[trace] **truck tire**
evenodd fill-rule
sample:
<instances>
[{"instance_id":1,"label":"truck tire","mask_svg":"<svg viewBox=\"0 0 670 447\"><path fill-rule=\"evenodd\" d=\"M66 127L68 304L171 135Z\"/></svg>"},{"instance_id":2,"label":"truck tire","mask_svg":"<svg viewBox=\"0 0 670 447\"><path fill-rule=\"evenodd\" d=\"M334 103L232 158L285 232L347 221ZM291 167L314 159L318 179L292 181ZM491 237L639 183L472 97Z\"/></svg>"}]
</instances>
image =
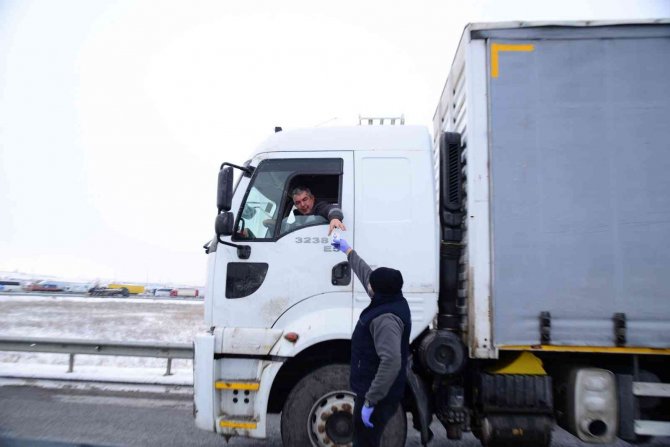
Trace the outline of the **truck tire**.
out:
<instances>
[{"instance_id":1,"label":"truck tire","mask_svg":"<svg viewBox=\"0 0 670 447\"><path fill-rule=\"evenodd\" d=\"M283 446L313 446L322 447L351 446L353 433L353 416L354 395L349 389L349 365L333 364L316 369L301 379L291 391L281 412L281 433ZM386 447L401 447L405 445L407 430L407 423L405 413L401 405L388 423L383 434L381 444Z\"/></svg>"}]
</instances>

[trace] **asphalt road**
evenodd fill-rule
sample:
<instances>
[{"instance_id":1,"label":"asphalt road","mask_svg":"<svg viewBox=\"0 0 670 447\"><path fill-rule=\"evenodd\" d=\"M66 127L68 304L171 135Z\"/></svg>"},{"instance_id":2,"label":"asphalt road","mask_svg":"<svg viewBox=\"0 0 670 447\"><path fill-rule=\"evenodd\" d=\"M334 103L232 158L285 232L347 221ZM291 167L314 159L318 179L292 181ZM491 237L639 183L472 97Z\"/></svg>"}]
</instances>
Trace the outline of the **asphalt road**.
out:
<instances>
[{"instance_id":1,"label":"asphalt road","mask_svg":"<svg viewBox=\"0 0 670 447\"><path fill-rule=\"evenodd\" d=\"M163 447L202 446L251 446L280 447L279 416L271 415L268 440L259 440L232 438L227 445L223 438L215 434L202 431L194 426L192 415L192 397L190 388L156 388L151 390L89 389L79 389L73 384L53 389L34 386L17 386L5 381L0 388L0 445L9 447L18 446L49 447L73 445L110 446L159 446ZM444 429L435 421L432 428L436 436L429 446L480 447L480 443L470 434L466 434L461 441L447 441ZM552 447L578 447L587 446L562 430L556 430ZM410 425L407 446L420 447L419 435ZM656 439L650 446L670 446L670 439ZM623 442L618 442L610 446L622 447L630 445Z\"/></svg>"}]
</instances>

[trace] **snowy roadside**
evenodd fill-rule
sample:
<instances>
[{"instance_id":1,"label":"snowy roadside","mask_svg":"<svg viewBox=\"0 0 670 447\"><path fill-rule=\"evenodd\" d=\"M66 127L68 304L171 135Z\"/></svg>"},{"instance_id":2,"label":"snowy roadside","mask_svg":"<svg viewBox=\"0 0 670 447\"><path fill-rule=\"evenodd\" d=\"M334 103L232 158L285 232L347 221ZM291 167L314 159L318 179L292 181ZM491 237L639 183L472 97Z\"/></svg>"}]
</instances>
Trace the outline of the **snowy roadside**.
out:
<instances>
[{"instance_id":1,"label":"snowy roadside","mask_svg":"<svg viewBox=\"0 0 670 447\"><path fill-rule=\"evenodd\" d=\"M111 298L106 299L81 297L2 295L0 299L0 336L122 341L190 343L196 334L205 330L203 319L203 302L173 300L154 300ZM0 377L57 379L62 380L97 380L105 382L125 382L178 385L192 385L192 360L174 359L172 365L173 375L165 376L166 359L107 356L76 355L74 372L67 373L69 355L13 352L0 352Z\"/></svg>"}]
</instances>

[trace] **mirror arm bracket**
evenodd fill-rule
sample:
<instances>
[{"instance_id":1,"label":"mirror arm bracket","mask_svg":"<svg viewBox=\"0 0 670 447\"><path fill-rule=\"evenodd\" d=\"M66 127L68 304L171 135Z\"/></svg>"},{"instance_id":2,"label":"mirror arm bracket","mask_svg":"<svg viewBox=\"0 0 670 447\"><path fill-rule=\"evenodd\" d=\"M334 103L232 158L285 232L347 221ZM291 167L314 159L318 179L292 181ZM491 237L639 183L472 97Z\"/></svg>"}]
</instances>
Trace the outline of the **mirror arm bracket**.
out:
<instances>
[{"instance_id":1,"label":"mirror arm bracket","mask_svg":"<svg viewBox=\"0 0 670 447\"><path fill-rule=\"evenodd\" d=\"M237 248L237 254L240 259L247 259L250 257L251 249L250 245L241 245L228 242L222 240L218 234L217 236L218 242L225 245Z\"/></svg>"},{"instance_id":2,"label":"mirror arm bracket","mask_svg":"<svg viewBox=\"0 0 670 447\"><path fill-rule=\"evenodd\" d=\"M254 167L248 166L250 167L245 167L233 164L228 162L221 163L220 170L224 168L224 166L230 166L234 168L238 169L244 172L246 176L250 176L252 175L254 171Z\"/></svg>"}]
</instances>

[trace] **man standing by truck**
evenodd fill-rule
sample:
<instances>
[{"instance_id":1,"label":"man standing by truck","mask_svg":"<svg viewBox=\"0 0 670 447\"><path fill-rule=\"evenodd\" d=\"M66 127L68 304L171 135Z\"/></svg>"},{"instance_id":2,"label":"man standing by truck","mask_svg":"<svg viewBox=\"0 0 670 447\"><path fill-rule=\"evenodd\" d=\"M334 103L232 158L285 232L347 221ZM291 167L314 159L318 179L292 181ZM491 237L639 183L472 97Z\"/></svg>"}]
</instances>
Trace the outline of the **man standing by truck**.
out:
<instances>
[{"instance_id":1,"label":"man standing by truck","mask_svg":"<svg viewBox=\"0 0 670 447\"><path fill-rule=\"evenodd\" d=\"M408 304L402 293L403 278L400 271L385 267L378 268L373 271L368 265L348 244L346 240L340 239L333 242L333 246L346 254L352 269L363 285L371 298L371 304L362 311L352 336L351 354L350 385L357 397L354 412L354 446L379 446L385 425L396 411L404 393L406 378L405 373L409 351L409 338L411 330L411 316Z\"/></svg>"}]
</instances>

